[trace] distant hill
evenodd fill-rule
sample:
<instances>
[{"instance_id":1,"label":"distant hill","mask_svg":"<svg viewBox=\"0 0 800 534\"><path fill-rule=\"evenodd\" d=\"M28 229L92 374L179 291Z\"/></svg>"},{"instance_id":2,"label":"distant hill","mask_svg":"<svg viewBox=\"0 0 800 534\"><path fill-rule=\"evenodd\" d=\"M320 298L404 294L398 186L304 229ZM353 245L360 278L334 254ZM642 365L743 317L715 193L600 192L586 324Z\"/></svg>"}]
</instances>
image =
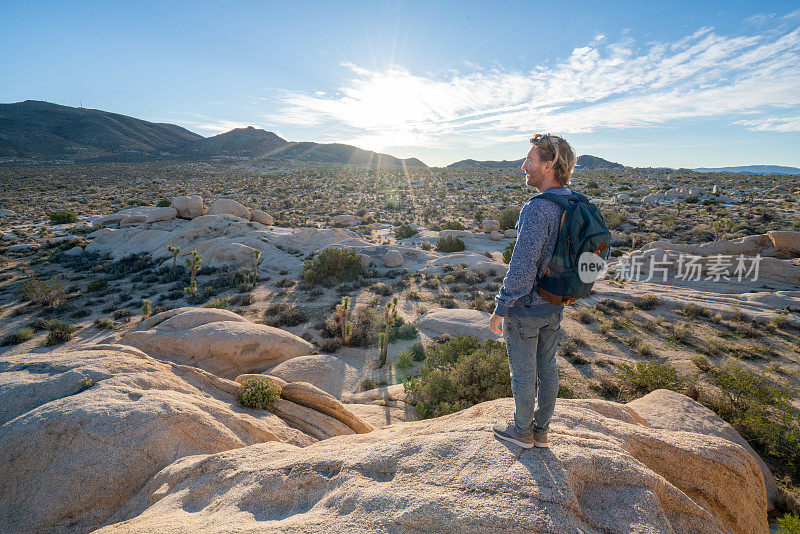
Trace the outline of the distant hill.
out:
<instances>
[{"instance_id":1,"label":"distant hill","mask_svg":"<svg viewBox=\"0 0 800 534\"><path fill-rule=\"evenodd\" d=\"M136 159L156 157L175 153L203 137L173 124L154 123L127 116L99 110L70 107L46 102L29 100L20 103L0 104L0 158L17 158L37 160L63 159L76 161L86 161L102 159Z\"/></svg>"},{"instance_id":2,"label":"distant hill","mask_svg":"<svg viewBox=\"0 0 800 534\"><path fill-rule=\"evenodd\" d=\"M239 128L207 138L202 138L185 148L185 153L201 157L229 156L250 158L269 154L283 148L289 143L285 140L272 132L270 132L250 126L246 128Z\"/></svg>"},{"instance_id":3,"label":"distant hill","mask_svg":"<svg viewBox=\"0 0 800 534\"><path fill-rule=\"evenodd\" d=\"M699 172L722 172L748 174L777 174L796 175L800 174L800 168L783 166L769 165L751 165L747 166L722 167L716 168L697 168L692 170Z\"/></svg>"},{"instance_id":4,"label":"distant hill","mask_svg":"<svg viewBox=\"0 0 800 534\"><path fill-rule=\"evenodd\" d=\"M499 169L520 168L524 160L524 158L517 160L487 161L479 161L471 159L462 160L448 165L447 168L478 168Z\"/></svg>"},{"instance_id":5,"label":"distant hill","mask_svg":"<svg viewBox=\"0 0 800 534\"><path fill-rule=\"evenodd\" d=\"M449 168L476 168L499 169L519 169L525 158L517 160L489 161L477 161L472 159L462 160L446 166ZM589 155L582 155L577 158L576 170L593 169L604 169L621 170L625 168L623 165L605 160L605 159Z\"/></svg>"},{"instance_id":6,"label":"distant hill","mask_svg":"<svg viewBox=\"0 0 800 534\"><path fill-rule=\"evenodd\" d=\"M576 170L591 170L598 169L621 170L626 168L624 165L606 160L602 158L590 155L582 155L577 158Z\"/></svg>"},{"instance_id":7,"label":"distant hill","mask_svg":"<svg viewBox=\"0 0 800 534\"><path fill-rule=\"evenodd\" d=\"M374 166L398 166L426 167L424 163L415 158L401 159L343 144L324 144L309 142L289 142L274 133L253 127L241 128L207 138L172 124L153 123L127 116L93 109L78 108L37 101L26 101L12 104L0 104L0 159L5 161L34 162L71 162L118 161L159 159L176 157L194 159L225 157L256 159L292 160L319 163L346 163Z\"/></svg>"},{"instance_id":8,"label":"distant hill","mask_svg":"<svg viewBox=\"0 0 800 534\"><path fill-rule=\"evenodd\" d=\"M323 144L311 142L291 142L274 152L264 156L264 159L277 159L325 163L335 163L386 166L398 166L427 167L424 163L415 158L401 159L388 155L365 150L349 145L335 143L329 144Z\"/></svg>"}]
</instances>

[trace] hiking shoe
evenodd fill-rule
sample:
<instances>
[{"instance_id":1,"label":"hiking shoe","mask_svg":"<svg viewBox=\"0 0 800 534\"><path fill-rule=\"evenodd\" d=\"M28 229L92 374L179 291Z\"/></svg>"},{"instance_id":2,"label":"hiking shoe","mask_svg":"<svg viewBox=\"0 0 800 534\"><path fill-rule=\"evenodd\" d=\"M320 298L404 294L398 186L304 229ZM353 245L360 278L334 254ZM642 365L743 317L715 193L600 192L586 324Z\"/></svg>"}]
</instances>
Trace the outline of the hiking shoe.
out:
<instances>
[{"instance_id":1,"label":"hiking shoe","mask_svg":"<svg viewBox=\"0 0 800 534\"><path fill-rule=\"evenodd\" d=\"M533 433L534 440L534 444L536 447L545 448L549 448L548 433L546 432L542 433Z\"/></svg>"},{"instance_id":2,"label":"hiking shoe","mask_svg":"<svg viewBox=\"0 0 800 534\"><path fill-rule=\"evenodd\" d=\"M534 447L535 443L534 434L523 434L519 432L514 422L504 424L500 423L493 426L494 433L498 438L512 443L526 449Z\"/></svg>"}]
</instances>

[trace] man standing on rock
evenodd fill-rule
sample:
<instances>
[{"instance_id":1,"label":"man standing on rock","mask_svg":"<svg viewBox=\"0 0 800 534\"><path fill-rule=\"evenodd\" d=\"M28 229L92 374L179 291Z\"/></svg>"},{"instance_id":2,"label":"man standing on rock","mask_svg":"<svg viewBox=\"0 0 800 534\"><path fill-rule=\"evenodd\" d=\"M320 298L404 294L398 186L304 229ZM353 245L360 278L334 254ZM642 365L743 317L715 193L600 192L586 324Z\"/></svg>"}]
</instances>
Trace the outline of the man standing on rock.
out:
<instances>
[{"instance_id":1,"label":"man standing on rock","mask_svg":"<svg viewBox=\"0 0 800 534\"><path fill-rule=\"evenodd\" d=\"M490 319L490 328L495 334L502 335L506 341L515 409L514 419L506 424L494 425L494 431L497 437L525 448L549 446L547 435L559 388L559 379L555 356L563 311L563 305L553 305L540 296L536 287L538 279L547 267L554 252L563 211L555 202L542 198L533 198L526 203L520 213L518 223L518 236L504 283L495 299L496 307ZM532 146L521 167L526 176L526 184L544 192L565 195L572 193L566 187L576 162L575 154L568 142L560 136L536 134L530 141Z\"/></svg>"}]
</instances>

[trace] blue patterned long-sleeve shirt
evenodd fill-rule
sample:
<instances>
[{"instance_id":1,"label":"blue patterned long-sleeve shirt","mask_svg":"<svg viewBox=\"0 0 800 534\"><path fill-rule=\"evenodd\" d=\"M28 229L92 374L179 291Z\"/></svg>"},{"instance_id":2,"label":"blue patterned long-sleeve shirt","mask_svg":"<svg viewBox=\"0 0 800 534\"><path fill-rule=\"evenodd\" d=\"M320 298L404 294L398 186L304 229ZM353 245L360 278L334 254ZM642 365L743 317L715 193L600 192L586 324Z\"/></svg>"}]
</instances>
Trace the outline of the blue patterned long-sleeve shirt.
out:
<instances>
[{"instance_id":1,"label":"blue patterned long-sleeve shirt","mask_svg":"<svg viewBox=\"0 0 800 534\"><path fill-rule=\"evenodd\" d=\"M560 221L563 211L558 205L548 199L531 199L525 204L520 213L518 221L518 236L507 273L498 294L495 298L496 304L494 314L504 317L508 314L523 316L547 316L561 309L563 305L557 306L545 301L535 289L536 282L550 261L556 244ZM546 192L564 195L572 193L568 188L560 186L549 188Z\"/></svg>"}]
</instances>

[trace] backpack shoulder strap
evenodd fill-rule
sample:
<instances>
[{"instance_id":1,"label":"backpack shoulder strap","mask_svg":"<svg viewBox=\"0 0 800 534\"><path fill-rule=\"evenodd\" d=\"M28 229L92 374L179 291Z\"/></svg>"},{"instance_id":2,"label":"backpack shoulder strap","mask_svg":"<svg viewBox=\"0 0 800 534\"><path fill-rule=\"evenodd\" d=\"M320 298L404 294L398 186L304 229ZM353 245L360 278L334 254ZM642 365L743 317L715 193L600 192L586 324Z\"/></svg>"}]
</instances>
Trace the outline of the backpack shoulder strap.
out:
<instances>
[{"instance_id":1,"label":"backpack shoulder strap","mask_svg":"<svg viewBox=\"0 0 800 534\"><path fill-rule=\"evenodd\" d=\"M569 207L570 202L583 202L587 201L584 196L577 193L572 192L566 195L559 195L557 194L544 192L531 198L531 200L538 198L546 199L556 204L565 210Z\"/></svg>"}]
</instances>

